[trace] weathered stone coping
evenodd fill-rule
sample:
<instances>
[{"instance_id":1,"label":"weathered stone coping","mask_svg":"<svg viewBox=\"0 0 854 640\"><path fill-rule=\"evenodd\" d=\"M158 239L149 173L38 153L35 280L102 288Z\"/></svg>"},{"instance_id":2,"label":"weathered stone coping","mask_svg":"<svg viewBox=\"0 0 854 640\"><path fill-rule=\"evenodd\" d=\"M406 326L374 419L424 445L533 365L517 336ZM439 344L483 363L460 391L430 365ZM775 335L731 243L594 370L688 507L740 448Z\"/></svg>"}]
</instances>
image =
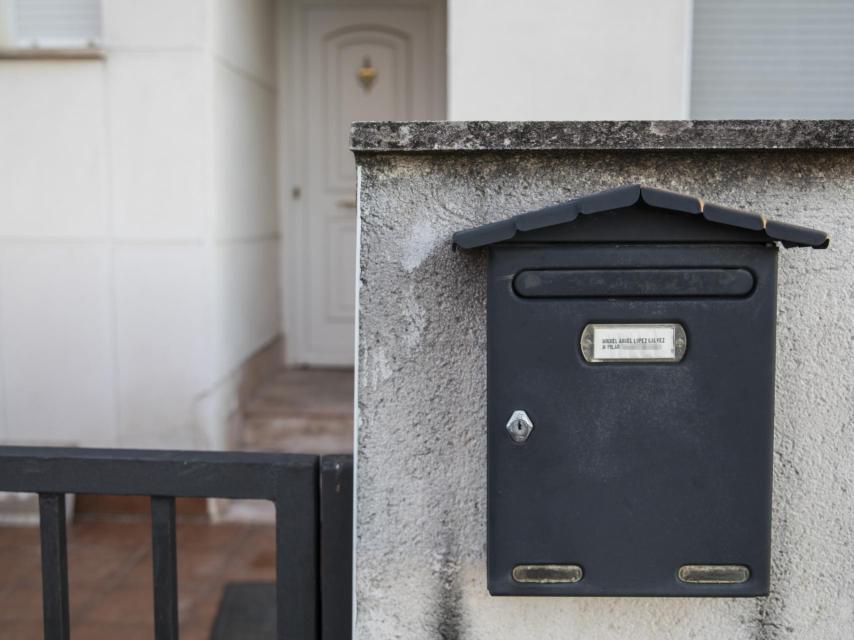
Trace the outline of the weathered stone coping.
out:
<instances>
[{"instance_id":1,"label":"weathered stone coping","mask_svg":"<svg viewBox=\"0 0 854 640\"><path fill-rule=\"evenodd\" d=\"M479 121L355 122L351 130L351 149L357 153L495 152L510 151L615 150L814 150L854 149L854 120L765 120L663 121L563 121L501 122Z\"/></svg>"}]
</instances>

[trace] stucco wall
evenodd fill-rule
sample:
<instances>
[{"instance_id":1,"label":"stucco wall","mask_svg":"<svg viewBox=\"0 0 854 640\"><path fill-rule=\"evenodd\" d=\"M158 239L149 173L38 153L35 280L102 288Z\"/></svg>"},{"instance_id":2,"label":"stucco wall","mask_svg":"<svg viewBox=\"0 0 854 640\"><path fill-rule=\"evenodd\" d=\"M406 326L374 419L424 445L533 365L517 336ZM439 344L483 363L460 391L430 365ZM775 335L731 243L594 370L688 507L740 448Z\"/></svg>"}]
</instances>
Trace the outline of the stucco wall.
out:
<instances>
[{"instance_id":1,"label":"stucco wall","mask_svg":"<svg viewBox=\"0 0 854 640\"><path fill-rule=\"evenodd\" d=\"M418 127L397 129L384 141L355 138L360 175L360 260L356 562L356 629L358 638L598 639L843 639L854 635L854 472L850 461L854 455L854 348L849 323L854 314L851 218L854 213L854 139L849 129L838 144L850 150L744 151L738 147L774 145L774 138L757 139L749 123L732 126L741 141L717 139L720 150L698 148L717 145L711 136L693 149L608 151L608 136L580 151L539 129L522 127L482 144L483 129L462 123L448 141L438 129L421 139ZM777 342L778 346L771 595L766 598L731 599L595 598L492 598L486 592L485 345L485 259L484 255L450 252L453 231L607 188L635 182L701 196L709 201L831 231L831 249L781 251ZM659 123L638 124L632 132L612 135L610 144L640 147L644 134L664 148L691 139L690 124L672 134ZM495 147L518 148L540 136L553 150L494 152ZM830 125L805 147L819 146L844 129ZM789 130L775 142L794 147L804 141ZM465 147L472 152L429 152L430 147L448 148ZM375 153L384 144L399 151Z\"/></svg>"}]
</instances>

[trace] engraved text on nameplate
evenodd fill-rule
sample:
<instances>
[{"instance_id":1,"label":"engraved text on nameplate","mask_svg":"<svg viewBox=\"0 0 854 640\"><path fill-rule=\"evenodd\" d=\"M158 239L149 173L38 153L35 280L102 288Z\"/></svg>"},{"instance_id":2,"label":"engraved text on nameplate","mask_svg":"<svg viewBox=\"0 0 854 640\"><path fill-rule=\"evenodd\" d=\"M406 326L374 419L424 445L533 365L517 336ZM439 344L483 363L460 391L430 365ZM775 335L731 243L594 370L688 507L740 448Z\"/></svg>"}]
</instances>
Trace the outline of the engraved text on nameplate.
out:
<instances>
[{"instance_id":1,"label":"engraved text on nameplate","mask_svg":"<svg viewBox=\"0 0 854 640\"><path fill-rule=\"evenodd\" d=\"M636 361L659 362L678 362L684 356L687 344L684 328L678 324L590 324L585 327L581 337L581 349L586 362L619 362Z\"/></svg>"}]
</instances>

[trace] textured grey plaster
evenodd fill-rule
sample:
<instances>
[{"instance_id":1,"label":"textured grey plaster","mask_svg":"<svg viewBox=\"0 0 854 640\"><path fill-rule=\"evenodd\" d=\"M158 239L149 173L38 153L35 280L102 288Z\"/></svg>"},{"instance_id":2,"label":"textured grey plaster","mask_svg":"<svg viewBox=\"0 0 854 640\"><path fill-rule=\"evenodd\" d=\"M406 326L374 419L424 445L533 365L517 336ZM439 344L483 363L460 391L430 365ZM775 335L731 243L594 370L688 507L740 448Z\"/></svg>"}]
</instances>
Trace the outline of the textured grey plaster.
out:
<instances>
[{"instance_id":1,"label":"textured grey plaster","mask_svg":"<svg viewBox=\"0 0 854 640\"><path fill-rule=\"evenodd\" d=\"M441 151L476 151L639 150L676 150L699 149L753 150L770 149L854 149L854 120L733 120L693 121L680 120L676 121L650 121L498 122L484 121L462 122L435 121L415 122L356 122L351 129L351 148L357 152L386 152L417 153Z\"/></svg>"},{"instance_id":2,"label":"textured grey plaster","mask_svg":"<svg viewBox=\"0 0 854 640\"><path fill-rule=\"evenodd\" d=\"M590 152L473 154L356 154L361 175L356 580L358 639L625 639L849 639L854 637L854 369L854 272L852 226L854 211L854 153L839 151L733 151L647 152ZM630 182L698 195L711 201L832 232L829 250L781 250L771 597L754 599L491 598L485 585L485 381L485 255L450 251L452 232Z\"/></svg>"}]
</instances>

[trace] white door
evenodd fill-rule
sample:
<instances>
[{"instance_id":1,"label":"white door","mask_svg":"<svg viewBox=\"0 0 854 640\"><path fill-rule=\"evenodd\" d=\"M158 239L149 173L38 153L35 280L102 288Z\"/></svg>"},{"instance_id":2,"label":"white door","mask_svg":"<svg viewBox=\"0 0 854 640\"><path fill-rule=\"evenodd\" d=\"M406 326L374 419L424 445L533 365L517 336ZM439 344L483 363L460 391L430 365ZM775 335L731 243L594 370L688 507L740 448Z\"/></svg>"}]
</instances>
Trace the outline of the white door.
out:
<instances>
[{"instance_id":1,"label":"white door","mask_svg":"<svg viewBox=\"0 0 854 640\"><path fill-rule=\"evenodd\" d=\"M354 354L356 247L356 172L349 146L350 123L359 120L427 120L445 117L445 2L432 1L384 3L340 0L332 3L294 2L291 20L293 78L298 90L292 98L294 130L290 138L296 145L287 174L294 188L289 193L291 215L284 231L292 260L285 261L286 309L289 328L286 348L292 363L334 366L352 366Z\"/></svg>"}]
</instances>

